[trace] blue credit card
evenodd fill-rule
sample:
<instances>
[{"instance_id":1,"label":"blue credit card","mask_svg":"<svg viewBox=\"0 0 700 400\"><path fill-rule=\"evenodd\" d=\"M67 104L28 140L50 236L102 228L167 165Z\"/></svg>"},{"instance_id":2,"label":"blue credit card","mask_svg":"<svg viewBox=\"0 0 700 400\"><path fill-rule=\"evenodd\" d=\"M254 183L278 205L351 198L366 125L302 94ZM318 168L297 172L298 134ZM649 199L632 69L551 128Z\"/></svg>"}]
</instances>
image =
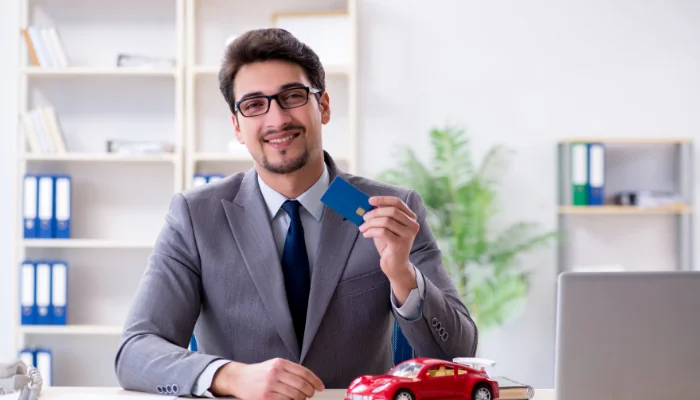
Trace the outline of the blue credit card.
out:
<instances>
[{"instance_id":1,"label":"blue credit card","mask_svg":"<svg viewBox=\"0 0 700 400\"><path fill-rule=\"evenodd\" d=\"M359 226L364 222L363 215L374 208L369 202L369 196L364 193L348 182L337 175L321 198L322 202L348 220Z\"/></svg>"}]
</instances>

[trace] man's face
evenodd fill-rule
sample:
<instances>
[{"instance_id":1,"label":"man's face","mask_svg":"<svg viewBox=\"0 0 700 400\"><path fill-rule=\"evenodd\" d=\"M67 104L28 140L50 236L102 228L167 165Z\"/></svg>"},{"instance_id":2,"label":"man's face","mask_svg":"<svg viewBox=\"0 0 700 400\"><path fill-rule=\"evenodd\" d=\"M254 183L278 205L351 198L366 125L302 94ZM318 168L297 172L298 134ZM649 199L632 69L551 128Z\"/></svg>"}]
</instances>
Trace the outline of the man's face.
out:
<instances>
[{"instance_id":1,"label":"man's face","mask_svg":"<svg viewBox=\"0 0 700 400\"><path fill-rule=\"evenodd\" d=\"M307 104L298 107L285 109L275 100L270 101L268 112L254 116L244 116L240 110L233 116L234 127L238 141L246 146L256 162L270 172L281 174L291 173L301 168L322 151L322 126L330 120L329 98L327 93L323 93L319 103L318 96L309 92ZM266 108L267 99L254 97L261 95L273 95L284 92L279 98L292 104L300 98L301 91L285 91L288 89L312 87L302 68L298 64L282 61L266 61L246 65L240 68L234 80L234 92L236 100L251 99L245 104L239 105L243 112L249 115Z\"/></svg>"}]
</instances>

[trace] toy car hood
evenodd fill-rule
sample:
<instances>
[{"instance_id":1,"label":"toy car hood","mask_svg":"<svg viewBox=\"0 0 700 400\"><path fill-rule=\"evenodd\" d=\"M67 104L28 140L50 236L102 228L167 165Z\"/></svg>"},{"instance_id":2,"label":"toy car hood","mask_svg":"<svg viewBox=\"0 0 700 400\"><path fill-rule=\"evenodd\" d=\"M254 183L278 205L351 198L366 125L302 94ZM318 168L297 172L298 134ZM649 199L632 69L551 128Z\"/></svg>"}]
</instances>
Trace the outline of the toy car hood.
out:
<instances>
[{"instance_id":1,"label":"toy car hood","mask_svg":"<svg viewBox=\"0 0 700 400\"><path fill-rule=\"evenodd\" d=\"M401 377L390 375L370 376L372 375L364 375L357 378L348 386L348 391L352 393L362 393L369 392L381 386L387 386L393 383L406 382L414 381L414 378Z\"/></svg>"}]
</instances>

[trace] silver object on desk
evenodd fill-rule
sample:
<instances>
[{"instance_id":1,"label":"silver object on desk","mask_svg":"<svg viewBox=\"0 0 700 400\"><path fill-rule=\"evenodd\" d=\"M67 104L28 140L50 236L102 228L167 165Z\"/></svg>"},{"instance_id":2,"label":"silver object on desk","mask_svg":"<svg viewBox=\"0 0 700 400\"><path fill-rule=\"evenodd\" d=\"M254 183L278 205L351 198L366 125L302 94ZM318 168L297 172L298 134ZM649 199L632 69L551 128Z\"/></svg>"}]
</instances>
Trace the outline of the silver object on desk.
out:
<instances>
[{"instance_id":1,"label":"silver object on desk","mask_svg":"<svg viewBox=\"0 0 700 400\"><path fill-rule=\"evenodd\" d=\"M556 327L555 376L555 399L560 400L588 400L592 399L645 400L697 398L700 391L700 271L659 271L655 272L604 272L564 273L559 276Z\"/></svg>"},{"instance_id":2,"label":"silver object on desk","mask_svg":"<svg viewBox=\"0 0 700 400\"><path fill-rule=\"evenodd\" d=\"M0 394L7 394L18 393L18 400L37 400L41 392L43 381L38 369L32 366L28 366L19 360L8 363L0 363Z\"/></svg>"}]
</instances>

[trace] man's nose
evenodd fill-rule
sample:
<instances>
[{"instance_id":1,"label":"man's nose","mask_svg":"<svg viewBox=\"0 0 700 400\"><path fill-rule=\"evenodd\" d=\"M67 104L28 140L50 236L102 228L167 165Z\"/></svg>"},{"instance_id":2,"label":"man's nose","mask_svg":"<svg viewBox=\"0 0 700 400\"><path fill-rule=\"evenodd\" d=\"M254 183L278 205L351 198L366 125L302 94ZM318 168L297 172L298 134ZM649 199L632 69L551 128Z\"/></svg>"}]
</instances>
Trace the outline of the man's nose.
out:
<instances>
[{"instance_id":1,"label":"man's nose","mask_svg":"<svg viewBox=\"0 0 700 400\"><path fill-rule=\"evenodd\" d=\"M278 128L285 125L291 121L291 117L288 112L288 111L281 107L276 100L271 100L270 106L268 112L266 113L265 124L268 127Z\"/></svg>"}]
</instances>

